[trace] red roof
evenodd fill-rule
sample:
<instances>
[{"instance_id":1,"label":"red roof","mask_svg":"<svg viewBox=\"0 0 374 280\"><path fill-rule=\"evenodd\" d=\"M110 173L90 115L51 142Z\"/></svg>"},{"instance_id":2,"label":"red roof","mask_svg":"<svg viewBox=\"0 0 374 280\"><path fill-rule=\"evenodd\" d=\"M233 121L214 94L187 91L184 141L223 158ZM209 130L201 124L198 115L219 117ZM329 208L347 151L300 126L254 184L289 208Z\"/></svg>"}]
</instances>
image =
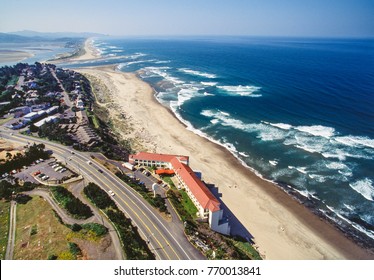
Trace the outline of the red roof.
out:
<instances>
[{"instance_id":1,"label":"red roof","mask_svg":"<svg viewBox=\"0 0 374 280\"><path fill-rule=\"evenodd\" d=\"M220 203L214 195L210 191L202 181L200 180L189 166L180 161L183 161L188 163L189 157L187 156L176 155L158 154L143 152L139 152L138 154L129 156L129 161L140 160L164 162L170 162L175 170L158 170L155 173L159 174L158 172L165 174L166 172L173 172L178 173L189 189L203 208L208 209L213 212L220 210Z\"/></svg>"},{"instance_id":2,"label":"red roof","mask_svg":"<svg viewBox=\"0 0 374 280\"><path fill-rule=\"evenodd\" d=\"M171 162L172 159L176 157L184 161L188 161L188 156L175 155L159 154L143 152L139 152L138 154L134 155L130 155L129 158L133 160L137 159L140 160L156 161L165 162Z\"/></svg>"},{"instance_id":3,"label":"red roof","mask_svg":"<svg viewBox=\"0 0 374 280\"><path fill-rule=\"evenodd\" d=\"M175 174L174 170L166 169L159 169L154 172L157 172L155 173L159 175L162 174L160 175L165 174L171 175Z\"/></svg>"},{"instance_id":4,"label":"red roof","mask_svg":"<svg viewBox=\"0 0 374 280\"><path fill-rule=\"evenodd\" d=\"M178 173L181 178L185 183L203 208L208 209L213 212L220 210L220 203L214 195L210 191L206 186L196 175L190 167L185 164L181 163L177 158L172 158L171 163L176 173Z\"/></svg>"}]
</instances>

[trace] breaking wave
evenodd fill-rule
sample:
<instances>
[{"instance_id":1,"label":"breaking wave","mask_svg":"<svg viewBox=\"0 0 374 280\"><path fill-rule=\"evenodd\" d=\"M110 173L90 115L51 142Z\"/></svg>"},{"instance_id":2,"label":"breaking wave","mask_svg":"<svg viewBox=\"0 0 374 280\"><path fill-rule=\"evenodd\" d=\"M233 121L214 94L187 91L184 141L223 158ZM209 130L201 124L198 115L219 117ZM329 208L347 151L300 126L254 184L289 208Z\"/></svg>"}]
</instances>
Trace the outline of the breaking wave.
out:
<instances>
[{"instance_id":1,"label":"breaking wave","mask_svg":"<svg viewBox=\"0 0 374 280\"><path fill-rule=\"evenodd\" d=\"M203 77L211 79L217 78L218 77L214 74L207 73L194 70L193 70L186 68L179 68L181 69L177 69L181 72L191 75Z\"/></svg>"},{"instance_id":2,"label":"breaking wave","mask_svg":"<svg viewBox=\"0 0 374 280\"><path fill-rule=\"evenodd\" d=\"M372 180L365 178L365 179L357 181L348 185L353 189L360 194L366 199L370 201L374 201L374 189Z\"/></svg>"},{"instance_id":3,"label":"breaking wave","mask_svg":"<svg viewBox=\"0 0 374 280\"><path fill-rule=\"evenodd\" d=\"M253 94L261 89L261 87L253 86L245 86L240 85L236 86L218 86L216 87L226 92L227 94L232 95L246 96L255 97L260 97L263 95L259 94Z\"/></svg>"}]
</instances>

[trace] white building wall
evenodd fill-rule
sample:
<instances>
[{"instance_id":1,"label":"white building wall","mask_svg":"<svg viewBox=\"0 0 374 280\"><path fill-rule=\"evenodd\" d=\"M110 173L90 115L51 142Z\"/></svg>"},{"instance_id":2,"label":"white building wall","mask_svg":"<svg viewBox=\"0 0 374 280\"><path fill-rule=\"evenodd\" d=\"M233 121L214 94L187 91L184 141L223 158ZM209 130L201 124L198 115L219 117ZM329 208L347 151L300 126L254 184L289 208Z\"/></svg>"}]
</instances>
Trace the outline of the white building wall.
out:
<instances>
[{"instance_id":1,"label":"white building wall","mask_svg":"<svg viewBox=\"0 0 374 280\"><path fill-rule=\"evenodd\" d=\"M221 220L223 215L223 211L221 208L221 210L213 212L209 211L209 224L211 229L222 234L229 235L230 235L230 227L228 222L220 224L220 220Z\"/></svg>"}]
</instances>

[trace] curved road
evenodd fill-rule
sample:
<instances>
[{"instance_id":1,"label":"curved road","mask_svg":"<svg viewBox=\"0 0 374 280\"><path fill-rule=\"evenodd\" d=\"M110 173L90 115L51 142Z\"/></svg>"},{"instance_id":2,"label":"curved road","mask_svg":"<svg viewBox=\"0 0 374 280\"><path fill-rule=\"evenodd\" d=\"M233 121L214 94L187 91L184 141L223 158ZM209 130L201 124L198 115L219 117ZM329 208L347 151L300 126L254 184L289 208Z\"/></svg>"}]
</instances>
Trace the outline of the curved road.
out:
<instances>
[{"instance_id":1,"label":"curved road","mask_svg":"<svg viewBox=\"0 0 374 280\"><path fill-rule=\"evenodd\" d=\"M66 163L79 172L87 180L93 182L102 187L106 191L111 190L115 193L114 200L122 211L130 218L138 229L143 238L148 241L150 248L155 255L157 259L204 259L204 256L188 242L183 232L183 228L173 223L169 223L164 220L155 209L148 204L141 196L110 172L95 162L88 164L87 162L91 160L89 153L77 152L71 154L71 148L41 139L31 137L12 132L1 127L0 131L3 137L12 141L21 143L23 145L29 142L41 143L45 144L47 149L53 150L55 156L65 161L69 158L73 159ZM99 173L97 169L102 169L103 173Z\"/></svg>"}]
</instances>

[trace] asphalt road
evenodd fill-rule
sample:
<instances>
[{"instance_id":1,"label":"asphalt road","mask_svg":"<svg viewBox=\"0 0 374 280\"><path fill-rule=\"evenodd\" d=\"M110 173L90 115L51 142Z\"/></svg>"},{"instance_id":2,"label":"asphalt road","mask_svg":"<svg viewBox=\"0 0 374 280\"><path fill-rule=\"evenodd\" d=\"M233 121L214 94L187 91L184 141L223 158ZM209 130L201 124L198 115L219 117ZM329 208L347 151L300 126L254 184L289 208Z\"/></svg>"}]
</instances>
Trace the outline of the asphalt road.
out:
<instances>
[{"instance_id":1,"label":"asphalt road","mask_svg":"<svg viewBox=\"0 0 374 280\"><path fill-rule=\"evenodd\" d=\"M151 207L141 196L110 172L91 159L89 153L77 152L71 153L72 149L68 147L41 139L30 137L13 132L4 128L0 128L0 133L2 137L25 145L27 141L45 144L47 149L53 150L54 156L68 163L69 168L73 168L84 177L86 181L94 182L106 191L111 190L115 193L114 200L127 217L131 218L134 224L138 228L139 232L144 239L149 241L150 248L155 255L157 259L167 260L170 259L174 260L183 259L204 259L204 256L188 242L180 225L170 222L165 221L154 208ZM102 169L103 173L99 173L98 169ZM89 161L93 162L90 164L86 163Z\"/></svg>"}]
</instances>

